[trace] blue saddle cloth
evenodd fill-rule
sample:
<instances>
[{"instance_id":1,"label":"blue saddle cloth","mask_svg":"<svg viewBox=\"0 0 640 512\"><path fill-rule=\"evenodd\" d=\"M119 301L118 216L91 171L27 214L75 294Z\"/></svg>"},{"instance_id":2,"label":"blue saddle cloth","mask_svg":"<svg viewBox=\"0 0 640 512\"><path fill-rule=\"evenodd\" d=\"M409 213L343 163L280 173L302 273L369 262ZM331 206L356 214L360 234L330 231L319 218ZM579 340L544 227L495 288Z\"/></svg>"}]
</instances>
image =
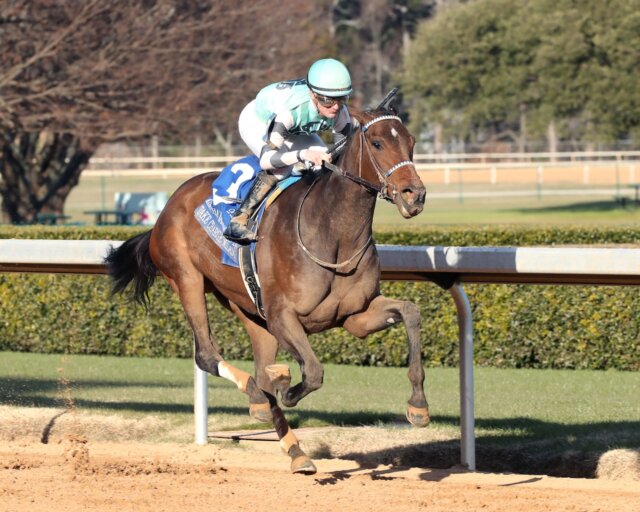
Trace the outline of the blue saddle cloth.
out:
<instances>
[{"instance_id":1,"label":"blue saddle cloth","mask_svg":"<svg viewBox=\"0 0 640 512\"><path fill-rule=\"evenodd\" d=\"M233 215L248 193L255 178L260 169L259 160L254 154L238 160L223 169L212 185L212 195L193 211L196 218L212 240L222 249L222 263L235 267L239 267L239 245L224 238L223 233ZM299 180L301 176L295 175L279 182L273 193L280 192ZM260 207L255 217L257 223L261 217L268 199ZM256 246L252 243L252 250Z\"/></svg>"}]
</instances>

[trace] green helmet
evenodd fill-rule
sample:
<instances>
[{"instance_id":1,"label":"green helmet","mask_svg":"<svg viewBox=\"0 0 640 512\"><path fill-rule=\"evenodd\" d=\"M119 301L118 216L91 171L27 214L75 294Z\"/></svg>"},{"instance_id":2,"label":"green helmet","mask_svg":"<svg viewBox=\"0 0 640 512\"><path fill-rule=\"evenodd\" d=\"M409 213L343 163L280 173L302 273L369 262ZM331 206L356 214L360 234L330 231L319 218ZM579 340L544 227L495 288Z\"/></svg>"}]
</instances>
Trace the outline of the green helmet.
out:
<instances>
[{"instance_id":1,"label":"green helmet","mask_svg":"<svg viewBox=\"0 0 640 512\"><path fill-rule=\"evenodd\" d=\"M319 60L313 63L308 72L307 77L307 83L310 89L315 93L330 97L339 97L349 95L352 91L351 78L348 70L344 64L334 59L327 58Z\"/></svg>"}]
</instances>

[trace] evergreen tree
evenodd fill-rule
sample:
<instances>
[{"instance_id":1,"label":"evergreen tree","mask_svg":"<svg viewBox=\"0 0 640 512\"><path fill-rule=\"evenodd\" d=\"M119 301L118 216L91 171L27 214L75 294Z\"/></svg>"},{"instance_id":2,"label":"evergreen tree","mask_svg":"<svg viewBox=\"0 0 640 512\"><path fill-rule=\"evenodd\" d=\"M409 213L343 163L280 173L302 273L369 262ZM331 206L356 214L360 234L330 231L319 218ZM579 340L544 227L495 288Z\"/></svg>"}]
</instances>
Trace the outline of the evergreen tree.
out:
<instances>
[{"instance_id":1,"label":"evergreen tree","mask_svg":"<svg viewBox=\"0 0 640 512\"><path fill-rule=\"evenodd\" d=\"M640 94L636 85L640 60L640 0L538 0L534 2L521 2L510 0L480 0L443 10L435 19L421 23L404 69L403 82L405 95L412 103L412 128L419 131L429 124L442 123L445 137L461 137L468 141L507 139L516 140L524 150L527 137L560 137L566 140L605 141L637 137L640 125Z\"/></svg>"}]
</instances>

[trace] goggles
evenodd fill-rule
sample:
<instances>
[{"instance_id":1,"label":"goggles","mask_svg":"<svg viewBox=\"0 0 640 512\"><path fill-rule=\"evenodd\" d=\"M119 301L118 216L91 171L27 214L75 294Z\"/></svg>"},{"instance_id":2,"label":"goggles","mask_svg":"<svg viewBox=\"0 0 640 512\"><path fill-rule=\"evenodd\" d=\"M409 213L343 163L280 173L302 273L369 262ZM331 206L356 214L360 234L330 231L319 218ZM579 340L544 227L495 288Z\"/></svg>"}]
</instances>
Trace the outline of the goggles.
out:
<instances>
[{"instance_id":1,"label":"goggles","mask_svg":"<svg viewBox=\"0 0 640 512\"><path fill-rule=\"evenodd\" d=\"M314 93L316 97L319 104L326 108L330 108L337 104L340 106L346 103L349 99L349 95L337 97L330 97Z\"/></svg>"}]
</instances>

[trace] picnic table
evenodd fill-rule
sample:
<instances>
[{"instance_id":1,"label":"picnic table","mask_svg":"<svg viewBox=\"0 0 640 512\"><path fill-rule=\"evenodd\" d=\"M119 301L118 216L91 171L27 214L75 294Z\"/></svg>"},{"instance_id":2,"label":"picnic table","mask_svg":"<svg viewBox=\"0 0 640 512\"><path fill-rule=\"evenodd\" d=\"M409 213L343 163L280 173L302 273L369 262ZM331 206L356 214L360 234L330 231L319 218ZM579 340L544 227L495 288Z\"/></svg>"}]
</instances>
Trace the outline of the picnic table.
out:
<instances>
[{"instance_id":1,"label":"picnic table","mask_svg":"<svg viewBox=\"0 0 640 512\"><path fill-rule=\"evenodd\" d=\"M85 211L84 214L94 215L96 225L131 225L135 224L146 225L153 225L159 214L168 200L168 194L165 192L142 192L138 193L120 192L116 192L114 198L114 208L110 209L97 209Z\"/></svg>"},{"instance_id":2,"label":"picnic table","mask_svg":"<svg viewBox=\"0 0 640 512\"><path fill-rule=\"evenodd\" d=\"M48 213L46 214L38 214L36 218L36 223L46 225L58 225L60 222L63 223L71 217L69 215Z\"/></svg>"},{"instance_id":3,"label":"picnic table","mask_svg":"<svg viewBox=\"0 0 640 512\"><path fill-rule=\"evenodd\" d=\"M90 210L83 213L95 216L95 225L128 225L132 224L134 212L122 210Z\"/></svg>"}]
</instances>

